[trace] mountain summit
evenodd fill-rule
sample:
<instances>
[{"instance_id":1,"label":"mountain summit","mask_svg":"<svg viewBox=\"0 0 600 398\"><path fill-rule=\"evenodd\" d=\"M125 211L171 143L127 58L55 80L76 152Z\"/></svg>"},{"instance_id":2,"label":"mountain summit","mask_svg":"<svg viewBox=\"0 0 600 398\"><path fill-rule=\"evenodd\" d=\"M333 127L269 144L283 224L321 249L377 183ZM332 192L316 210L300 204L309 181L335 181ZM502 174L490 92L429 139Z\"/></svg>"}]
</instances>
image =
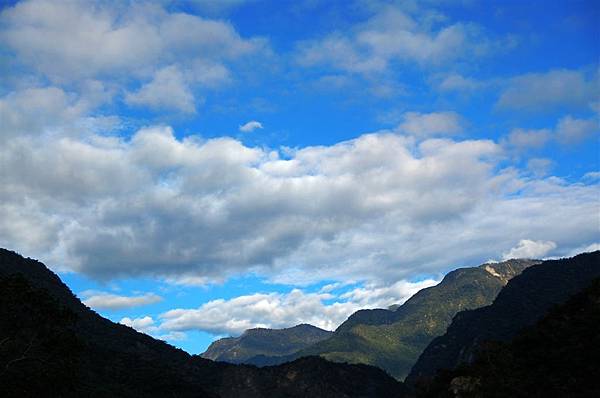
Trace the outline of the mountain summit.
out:
<instances>
[{"instance_id":1,"label":"mountain summit","mask_svg":"<svg viewBox=\"0 0 600 398\"><path fill-rule=\"evenodd\" d=\"M301 324L290 328L278 329L257 328L246 330L240 337L234 338L233 337L220 339L212 343L202 355L203 358L232 363L242 363L247 362L258 356L263 356L278 357L292 354L313 344L330 337L333 333L307 324Z\"/></svg>"}]
</instances>

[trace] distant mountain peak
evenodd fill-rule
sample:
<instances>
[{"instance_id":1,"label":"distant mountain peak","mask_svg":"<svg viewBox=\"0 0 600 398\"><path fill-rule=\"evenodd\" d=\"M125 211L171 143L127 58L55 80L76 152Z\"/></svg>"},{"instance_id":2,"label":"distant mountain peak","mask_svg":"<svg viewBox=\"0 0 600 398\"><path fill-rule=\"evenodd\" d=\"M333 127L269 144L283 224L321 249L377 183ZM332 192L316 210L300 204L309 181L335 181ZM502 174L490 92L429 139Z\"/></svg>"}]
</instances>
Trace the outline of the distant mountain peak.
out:
<instances>
[{"instance_id":1,"label":"distant mountain peak","mask_svg":"<svg viewBox=\"0 0 600 398\"><path fill-rule=\"evenodd\" d=\"M301 324L287 328L280 329L260 328L247 329L238 337L230 337L218 340L212 343L201 356L208 359L233 363L244 363L252 358L259 357L275 357L286 356L298 351L331 336L332 332L324 330L309 324Z\"/></svg>"}]
</instances>

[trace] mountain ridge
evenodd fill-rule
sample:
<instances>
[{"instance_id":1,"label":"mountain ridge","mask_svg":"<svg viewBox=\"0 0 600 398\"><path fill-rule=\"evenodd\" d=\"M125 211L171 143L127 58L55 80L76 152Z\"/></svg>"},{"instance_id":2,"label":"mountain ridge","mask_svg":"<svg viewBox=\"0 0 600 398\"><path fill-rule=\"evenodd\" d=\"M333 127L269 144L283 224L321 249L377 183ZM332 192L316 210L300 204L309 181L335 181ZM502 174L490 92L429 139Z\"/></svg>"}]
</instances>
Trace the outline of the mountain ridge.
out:
<instances>
[{"instance_id":1,"label":"mountain ridge","mask_svg":"<svg viewBox=\"0 0 600 398\"><path fill-rule=\"evenodd\" d=\"M246 359L244 363L260 366L277 365L304 356L317 355L336 362L364 363L380 367L398 379L403 379L408 373L421 352L433 338L444 333L456 313L463 309L480 307L491 303L503 286L513 277L529 266L539 263L539 260L519 259L512 259L497 263L487 263L474 267L459 268L449 272L438 285L422 289L401 305L394 309L366 309L355 312L337 328L332 336L289 355L269 356L260 354ZM418 326L412 327L403 324L413 324Z\"/></svg>"},{"instance_id":2,"label":"mountain ridge","mask_svg":"<svg viewBox=\"0 0 600 398\"><path fill-rule=\"evenodd\" d=\"M300 324L289 328L278 329L258 328L248 329L240 337L231 337L217 340L210 345L205 352L200 355L204 358L232 363L243 363L254 357L263 356L286 356L298 351L303 348L329 337L333 333L308 324Z\"/></svg>"},{"instance_id":3,"label":"mountain ridge","mask_svg":"<svg viewBox=\"0 0 600 398\"><path fill-rule=\"evenodd\" d=\"M116 396L123 397L163 397L167 396L220 398L302 397L402 397L406 392L404 386L375 367L331 363L321 358L307 357L279 366L261 369L253 366L227 364L193 356L166 343L101 317L78 300L60 278L39 261L25 258L12 251L0 248L0 369L0 382L5 397L50 396L75 397L79 396L96 397Z\"/></svg>"},{"instance_id":4,"label":"mountain ridge","mask_svg":"<svg viewBox=\"0 0 600 398\"><path fill-rule=\"evenodd\" d=\"M548 260L530 267L511 279L492 304L481 308L457 313L446 332L433 340L425 349L415 364L406 380L410 384L415 384L418 379L431 378L439 369L452 369L461 363L469 363L475 358L479 345L485 341L507 341L514 337L519 331L533 324L547 313L553 306L564 302L572 295L584 289L595 278L600 277L600 250L590 253L583 253L568 259Z\"/></svg>"},{"instance_id":5,"label":"mountain ridge","mask_svg":"<svg viewBox=\"0 0 600 398\"><path fill-rule=\"evenodd\" d=\"M471 363L463 363L453 370L439 370L433 379L423 380L416 387L415 395L419 398L431 398L482 397L496 398L511 397L519 398L538 397L561 397L582 398L600 396L600 370L597 365L597 360L600 356L600 334L597 329L600 322L600 278L595 278L586 289L575 294L565 302L555 306L537 322L519 331L512 340L504 342L490 341L483 344Z\"/></svg>"}]
</instances>

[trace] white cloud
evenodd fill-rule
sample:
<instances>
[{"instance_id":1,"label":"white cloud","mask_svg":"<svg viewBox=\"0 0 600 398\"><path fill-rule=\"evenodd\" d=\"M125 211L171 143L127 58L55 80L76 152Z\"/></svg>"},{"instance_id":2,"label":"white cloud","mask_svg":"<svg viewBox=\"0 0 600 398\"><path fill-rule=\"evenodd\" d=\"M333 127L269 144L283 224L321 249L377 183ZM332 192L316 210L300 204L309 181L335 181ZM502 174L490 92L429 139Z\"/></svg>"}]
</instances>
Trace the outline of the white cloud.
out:
<instances>
[{"instance_id":1,"label":"white cloud","mask_svg":"<svg viewBox=\"0 0 600 398\"><path fill-rule=\"evenodd\" d=\"M586 173L585 174L583 177L584 180L589 180L591 181L596 180L600 180L600 171L594 171Z\"/></svg>"},{"instance_id":2,"label":"white cloud","mask_svg":"<svg viewBox=\"0 0 600 398\"><path fill-rule=\"evenodd\" d=\"M521 239L517 246L512 248L507 252L503 254L503 260L512 259L526 258L529 259L537 259L542 258L557 247L556 243L551 241L535 241L527 239Z\"/></svg>"},{"instance_id":3,"label":"white cloud","mask_svg":"<svg viewBox=\"0 0 600 398\"><path fill-rule=\"evenodd\" d=\"M137 92L125 94L125 100L129 105L140 106L146 106L155 110L173 110L185 113L194 113L195 109L194 96L184 80L183 75L174 65L158 70L150 82L142 86Z\"/></svg>"},{"instance_id":4,"label":"white cloud","mask_svg":"<svg viewBox=\"0 0 600 398\"><path fill-rule=\"evenodd\" d=\"M220 13L256 0L217 0L219 1L211 0L190 0L189 3L191 6L196 7L204 11L215 13Z\"/></svg>"},{"instance_id":5,"label":"white cloud","mask_svg":"<svg viewBox=\"0 0 600 398\"><path fill-rule=\"evenodd\" d=\"M549 174L549 172L555 163L551 159L543 158L533 158L528 160L527 165L527 169L531 171L536 177L543 177Z\"/></svg>"},{"instance_id":6,"label":"white cloud","mask_svg":"<svg viewBox=\"0 0 600 398\"><path fill-rule=\"evenodd\" d=\"M403 280L398 281L390 285L368 285L354 289L341 295L340 297L347 299L361 308L386 308L393 304L401 304L420 290L435 285L440 282L432 279L427 279L417 282L410 282Z\"/></svg>"},{"instance_id":7,"label":"white cloud","mask_svg":"<svg viewBox=\"0 0 600 398\"><path fill-rule=\"evenodd\" d=\"M142 333L150 335L158 339L169 341L174 341L185 340L187 337L185 333L175 331L165 332L160 326L156 324L153 318L148 316L137 318L133 318L125 317L120 320L119 323L133 328Z\"/></svg>"},{"instance_id":8,"label":"white cloud","mask_svg":"<svg viewBox=\"0 0 600 398\"><path fill-rule=\"evenodd\" d=\"M119 323L133 328L141 332L146 333L151 333L156 331L156 327L153 318L149 316L144 317L131 319L132 318L126 317L122 318Z\"/></svg>"},{"instance_id":9,"label":"white cloud","mask_svg":"<svg viewBox=\"0 0 600 398\"><path fill-rule=\"evenodd\" d=\"M356 310L366 308L384 308L392 304L402 303L420 289L434 285L436 281L426 280L421 282L413 283L402 281L386 287L377 287L373 286L355 289L339 297L326 293L308 293L295 289L287 293L260 293L237 297L227 300L222 299L209 301L196 309L174 309L161 315L162 322L160 327L165 330L174 331L201 330L217 335L238 335L247 329L257 327L280 328L290 327L302 323L308 323L327 330L333 330ZM327 300L336 300L331 303L326 303Z\"/></svg>"},{"instance_id":10,"label":"white cloud","mask_svg":"<svg viewBox=\"0 0 600 398\"><path fill-rule=\"evenodd\" d=\"M454 112L434 112L425 114L416 112L408 112L403 115L403 122L397 128L398 131L416 137L423 138L440 135L451 135L459 133L463 131L461 116Z\"/></svg>"},{"instance_id":11,"label":"white cloud","mask_svg":"<svg viewBox=\"0 0 600 398\"><path fill-rule=\"evenodd\" d=\"M137 106L147 106L153 109L192 113L201 98L194 98L198 89L219 86L232 81L231 71L241 65L240 60L259 59L268 52L267 42L260 38L242 38L230 23L178 12L169 12L165 4L148 2L131 2L26 0L4 8L0 14L0 38L15 67L14 78L33 81L49 81L59 89L66 89L89 101L95 94L89 91L89 83L106 85L104 103L112 101L115 96L123 94L125 102ZM51 94L58 101L33 105L63 109L71 116L72 98L59 98L56 93L47 92L27 97L29 102L45 100ZM140 87L137 92L131 92L132 87Z\"/></svg>"},{"instance_id":12,"label":"white cloud","mask_svg":"<svg viewBox=\"0 0 600 398\"><path fill-rule=\"evenodd\" d=\"M481 88L485 86L485 83L471 78L468 78L458 74L452 74L444 77L437 85L438 89L442 91L448 91L469 92L474 91Z\"/></svg>"},{"instance_id":13,"label":"white cloud","mask_svg":"<svg viewBox=\"0 0 600 398\"><path fill-rule=\"evenodd\" d=\"M244 124L239 126L239 131L244 132L251 132L257 129L261 129L264 127L263 126L260 122L252 120Z\"/></svg>"},{"instance_id":14,"label":"white cloud","mask_svg":"<svg viewBox=\"0 0 600 398\"><path fill-rule=\"evenodd\" d=\"M562 145L576 145L591 137L600 133L600 129L598 120L594 118L588 119L583 119L575 118L569 114L559 119L554 129L529 129L515 128L505 137L501 138L501 143L507 150L512 151L518 154L523 154L532 150L538 150L544 147L548 142L555 141Z\"/></svg>"},{"instance_id":15,"label":"white cloud","mask_svg":"<svg viewBox=\"0 0 600 398\"><path fill-rule=\"evenodd\" d=\"M144 75L148 66L167 65L177 62L191 68L194 61L214 62L218 63L260 50L265 42L256 39L246 40L240 37L230 24L181 13L169 13L158 5L133 3L117 3L74 1L31 0L17 3L14 7L4 9L0 18L2 28L0 35L5 43L17 53L20 60L53 79L62 80L119 73L123 74Z\"/></svg>"},{"instance_id":16,"label":"white cloud","mask_svg":"<svg viewBox=\"0 0 600 398\"><path fill-rule=\"evenodd\" d=\"M556 130L557 139L564 144L572 145L580 143L588 137L593 135L600 136L600 122L598 118L592 119L578 119L569 115L560 119L557 125Z\"/></svg>"},{"instance_id":17,"label":"white cloud","mask_svg":"<svg viewBox=\"0 0 600 398\"><path fill-rule=\"evenodd\" d=\"M578 254L583 253L592 252L600 250L600 242L596 242L594 243L590 243L592 244L582 246L575 249L569 253L569 256L574 256Z\"/></svg>"},{"instance_id":18,"label":"white cloud","mask_svg":"<svg viewBox=\"0 0 600 398\"><path fill-rule=\"evenodd\" d=\"M86 291L81 293L84 298L83 303L92 308L97 309L103 309L116 310L125 308L129 308L153 304L162 301L163 298L153 293L148 293L138 296L122 296L104 292Z\"/></svg>"},{"instance_id":19,"label":"white cloud","mask_svg":"<svg viewBox=\"0 0 600 398\"><path fill-rule=\"evenodd\" d=\"M119 123L119 118L112 116L105 116L87 117L88 112L93 108L109 99L110 95L102 83L94 81L88 81L81 90L82 94L67 92L58 87L52 86L23 88L9 93L0 99L0 119L2 123L0 134L2 138L48 134L56 136L77 135L83 126L89 131L94 131L99 133L113 130Z\"/></svg>"},{"instance_id":20,"label":"white cloud","mask_svg":"<svg viewBox=\"0 0 600 398\"><path fill-rule=\"evenodd\" d=\"M356 139L329 146L317 146L285 151L285 156L266 148L249 147L229 137L205 140L192 136L177 140L172 129L159 126L140 130L129 139L89 135L84 139L65 137L51 141L39 135L7 140L0 149L0 169L12 171L0 174L0 244L57 265L101 279L153 275L180 282L209 283L250 271L282 283L303 284L327 279L343 282L351 280L378 283L405 278L415 274L435 274L457 264L474 264L496 256L514 244L513 239L535 239L556 242L562 254L593 240L598 231L597 224L589 215L597 211L598 184L571 184L556 178L532 178L528 172L521 177L518 170L498 168L503 154L501 146L489 140L425 139L417 143L413 138L387 132L363 135Z\"/></svg>"},{"instance_id":21,"label":"white cloud","mask_svg":"<svg viewBox=\"0 0 600 398\"><path fill-rule=\"evenodd\" d=\"M503 141L503 144L507 146L510 149L520 152L531 150L541 149L545 144L551 140L552 136L552 131L548 129L529 129L515 128L510 133Z\"/></svg>"},{"instance_id":22,"label":"white cloud","mask_svg":"<svg viewBox=\"0 0 600 398\"><path fill-rule=\"evenodd\" d=\"M368 20L355 26L350 33L333 32L321 39L306 41L299 45L296 57L299 64L305 66L327 65L346 71L366 74L385 71L391 63L398 62L416 64L423 66L437 66L467 56L477 56L489 51L492 44L475 25L458 23L446 25L434 30L427 19L431 14L425 13L416 18L393 6L382 7Z\"/></svg>"},{"instance_id":23,"label":"white cloud","mask_svg":"<svg viewBox=\"0 0 600 398\"><path fill-rule=\"evenodd\" d=\"M533 73L521 75L511 79L501 93L496 106L505 109L513 109L527 111L546 111L563 106L574 107L586 106L595 99L597 99L598 81L598 74L588 75L581 71L562 69L558 69L542 73Z\"/></svg>"}]
</instances>

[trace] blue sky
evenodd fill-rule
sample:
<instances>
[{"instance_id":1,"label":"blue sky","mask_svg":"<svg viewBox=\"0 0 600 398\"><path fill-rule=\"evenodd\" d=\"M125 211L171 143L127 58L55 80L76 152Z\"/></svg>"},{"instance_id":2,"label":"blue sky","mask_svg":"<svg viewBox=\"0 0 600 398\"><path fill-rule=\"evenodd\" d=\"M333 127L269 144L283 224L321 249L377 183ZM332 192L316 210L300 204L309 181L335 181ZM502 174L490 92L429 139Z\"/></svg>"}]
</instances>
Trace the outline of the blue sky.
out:
<instances>
[{"instance_id":1,"label":"blue sky","mask_svg":"<svg viewBox=\"0 0 600 398\"><path fill-rule=\"evenodd\" d=\"M230 0L108 2L110 1L4 1L0 9L0 186L0 245L41 260L58 272L76 294L101 314L199 354L217 336L236 335L250 327L288 327L305 321L332 330L356 309L391 306L439 280L450 269L513 257L557 258L600 247L599 47L600 6L595 1L292 1Z\"/></svg>"}]
</instances>

